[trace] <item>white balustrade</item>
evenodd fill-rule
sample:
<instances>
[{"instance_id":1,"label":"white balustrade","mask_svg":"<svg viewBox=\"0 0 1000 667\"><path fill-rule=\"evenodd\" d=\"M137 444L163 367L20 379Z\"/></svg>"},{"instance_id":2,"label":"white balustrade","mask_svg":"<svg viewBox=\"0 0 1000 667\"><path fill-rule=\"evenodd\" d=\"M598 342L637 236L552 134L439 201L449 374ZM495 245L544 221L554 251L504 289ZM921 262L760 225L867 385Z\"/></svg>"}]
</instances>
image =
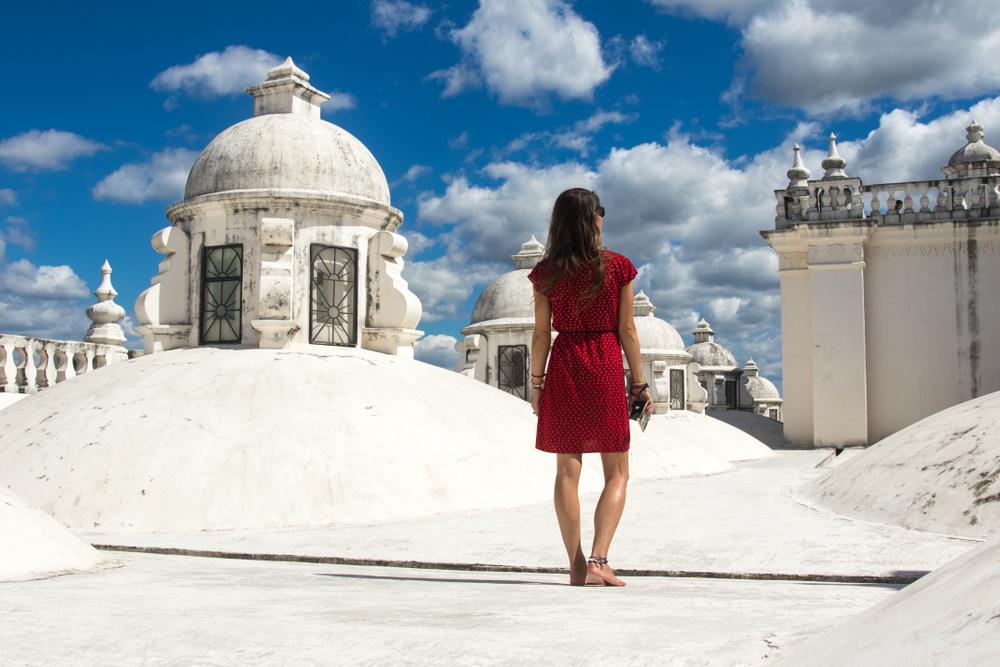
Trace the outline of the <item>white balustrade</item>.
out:
<instances>
[{"instance_id":1,"label":"white balustrade","mask_svg":"<svg viewBox=\"0 0 1000 667\"><path fill-rule=\"evenodd\" d=\"M74 341L62 341L9 334L0 334L0 393L35 393L81 374L128 358L128 352L120 346Z\"/></svg>"}]
</instances>

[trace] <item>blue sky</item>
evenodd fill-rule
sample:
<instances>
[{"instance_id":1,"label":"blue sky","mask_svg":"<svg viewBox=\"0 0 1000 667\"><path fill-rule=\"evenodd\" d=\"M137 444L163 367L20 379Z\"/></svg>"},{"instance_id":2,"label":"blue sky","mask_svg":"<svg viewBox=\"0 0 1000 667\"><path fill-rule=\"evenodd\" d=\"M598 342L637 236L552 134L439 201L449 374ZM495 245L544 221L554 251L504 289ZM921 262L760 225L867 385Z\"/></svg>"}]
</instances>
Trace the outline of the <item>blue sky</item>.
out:
<instances>
[{"instance_id":1,"label":"blue sky","mask_svg":"<svg viewBox=\"0 0 1000 667\"><path fill-rule=\"evenodd\" d=\"M6 102L0 106L0 330L79 340L88 323L83 314L105 258L114 266L113 282L127 311L155 273L159 257L149 246L149 236L165 224L164 208L181 197L186 170L214 135L252 113L245 86L263 80L266 68L290 55L332 99L323 115L368 145L386 173L410 243L404 274L424 304L422 358L450 366L453 343L484 286L514 265L508 258L531 233L544 242L551 201L565 186L594 186L608 208L604 241L641 267L637 283L688 342L696 318L706 316L741 362L755 356L765 375L781 381L777 262L757 232L773 226L773 190L784 186L794 140L804 144L806 165L819 177L829 131L837 131L848 172L870 182L931 178L964 141L963 127L973 118L1000 134L1000 60L980 56L1000 43L1000 22L988 1L842 2L833 8L815 0L577 0L489 0L442 3L354 0L283 8L272 3L176 3L155 11L146 3L103 3L99 11L73 3L7 3L2 11Z\"/></svg>"}]
</instances>

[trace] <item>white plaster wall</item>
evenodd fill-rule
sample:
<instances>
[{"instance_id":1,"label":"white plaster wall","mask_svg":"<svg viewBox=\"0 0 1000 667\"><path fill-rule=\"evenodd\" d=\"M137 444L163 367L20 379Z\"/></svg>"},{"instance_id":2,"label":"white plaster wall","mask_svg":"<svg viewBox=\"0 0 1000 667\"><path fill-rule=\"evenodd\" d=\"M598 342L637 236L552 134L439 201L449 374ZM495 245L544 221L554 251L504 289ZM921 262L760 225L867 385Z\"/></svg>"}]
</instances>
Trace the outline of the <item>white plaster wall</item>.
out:
<instances>
[{"instance_id":1,"label":"white plaster wall","mask_svg":"<svg viewBox=\"0 0 1000 667\"><path fill-rule=\"evenodd\" d=\"M833 265L811 265L809 269L812 303L811 316L812 338L813 414L813 442L815 446L843 446L867 444L866 361L865 356L863 272L861 264L837 264Z\"/></svg>"},{"instance_id":2,"label":"white plaster wall","mask_svg":"<svg viewBox=\"0 0 1000 667\"><path fill-rule=\"evenodd\" d=\"M870 444L930 414L973 397L1000 390L1000 364L995 363L993 352L1000 346L1000 304L993 294L1000 286L1000 231L995 223L966 226L946 223L913 227L878 228L866 245L865 287L869 402L869 440ZM976 240L979 251L970 257L969 240Z\"/></svg>"}]
</instances>

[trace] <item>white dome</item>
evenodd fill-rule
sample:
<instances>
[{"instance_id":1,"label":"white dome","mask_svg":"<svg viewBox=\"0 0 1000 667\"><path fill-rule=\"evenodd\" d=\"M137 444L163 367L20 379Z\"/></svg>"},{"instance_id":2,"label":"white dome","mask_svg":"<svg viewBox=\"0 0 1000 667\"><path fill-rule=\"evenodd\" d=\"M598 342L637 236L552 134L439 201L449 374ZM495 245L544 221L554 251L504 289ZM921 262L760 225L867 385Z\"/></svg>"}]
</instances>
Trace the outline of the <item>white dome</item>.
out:
<instances>
[{"instance_id":1,"label":"white dome","mask_svg":"<svg viewBox=\"0 0 1000 667\"><path fill-rule=\"evenodd\" d=\"M288 350L198 347L159 352L76 377L0 411L0 482L72 528L93 533L120 533L271 528L404 519L439 513L520 506L550 497L552 459L534 450L537 422L527 402L471 378L417 361L357 348L304 346ZM661 436L633 429L636 477L647 479L720 472L728 463L698 448L698 428L689 441L666 429ZM580 485L583 492L599 491L603 480L599 468L586 468ZM667 442L683 443L674 448L660 446Z\"/></svg>"},{"instance_id":2,"label":"white dome","mask_svg":"<svg viewBox=\"0 0 1000 667\"><path fill-rule=\"evenodd\" d=\"M765 378L758 375L747 378L745 385L747 391L753 399L760 401L765 401L780 400L780 395L775 385L770 381Z\"/></svg>"},{"instance_id":3,"label":"white dome","mask_svg":"<svg viewBox=\"0 0 1000 667\"><path fill-rule=\"evenodd\" d=\"M270 113L249 118L226 129L210 142L195 162L189 174L185 190L185 200L207 194L237 190L290 189L353 196L375 201L386 206L390 204L389 188L383 171L371 152L355 137L338 126L320 119L294 113Z\"/></svg>"},{"instance_id":4,"label":"white dome","mask_svg":"<svg viewBox=\"0 0 1000 667\"><path fill-rule=\"evenodd\" d=\"M683 340L674 327L667 322L650 314L643 316L634 317L641 349L654 349L675 351L680 354L685 354Z\"/></svg>"},{"instance_id":5,"label":"white dome","mask_svg":"<svg viewBox=\"0 0 1000 667\"><path fill-rule=\"evenodd\" d=\"M525 318L533 320L534 316L533 285L527 277L531 270L526 268L512 271L502 275L493 282L478 298L473 309L470 324L508 318Z\"/></svg>"},{"instance_id":6,"label":"white dome","mask_svg":"<svg viewBox=\"0 0 1000 667\"><path fill-rule=\"evenodd\" d=\"M725 347L715 342L706 341L693 344L687 347L686 351L691 354L693 360L703 367L731 367L735 368L737 364L735 356Z\"/></svg>"}]
</instances>

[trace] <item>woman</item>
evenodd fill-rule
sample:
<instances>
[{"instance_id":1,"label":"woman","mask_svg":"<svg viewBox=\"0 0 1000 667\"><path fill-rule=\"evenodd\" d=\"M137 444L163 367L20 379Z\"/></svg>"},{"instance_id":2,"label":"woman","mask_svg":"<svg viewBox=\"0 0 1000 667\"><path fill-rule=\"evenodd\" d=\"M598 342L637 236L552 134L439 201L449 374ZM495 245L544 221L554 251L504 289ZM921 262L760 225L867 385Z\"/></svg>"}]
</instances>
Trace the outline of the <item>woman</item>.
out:
<instances>
[{"instance_id":1,"label":"woman","mask_svg":"<svg viewBox=\"0 0 1000 667\"><path fill-rule=\"evenodd\" d=\"M557 454L554 498L556 514L569 559L571 585L625 585L607 564L607 554L624 507L628 474L629 425L628 416L635 399L647 400L647 413L654 408L643 376L638 339L633 318L633 290L631 282L637 272L629 258L601 247L604 208L593 191L576 188L561 193L554 204L544 257L527 276L534 286L535 327L532 339L531 404L538 418L536 448ZM606 482L595 512L595 534L590 558L585 558L581 546L578 488L583 453L600 452ZM620 353L623 348L633 382L626 394ZM558 331L546 372L553 327Z\"/></svg>"}]
</instances>

